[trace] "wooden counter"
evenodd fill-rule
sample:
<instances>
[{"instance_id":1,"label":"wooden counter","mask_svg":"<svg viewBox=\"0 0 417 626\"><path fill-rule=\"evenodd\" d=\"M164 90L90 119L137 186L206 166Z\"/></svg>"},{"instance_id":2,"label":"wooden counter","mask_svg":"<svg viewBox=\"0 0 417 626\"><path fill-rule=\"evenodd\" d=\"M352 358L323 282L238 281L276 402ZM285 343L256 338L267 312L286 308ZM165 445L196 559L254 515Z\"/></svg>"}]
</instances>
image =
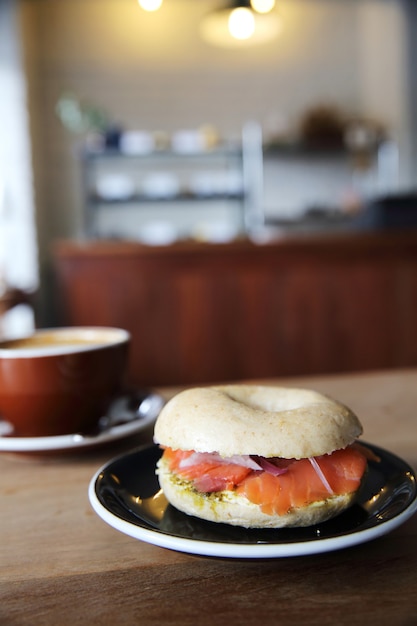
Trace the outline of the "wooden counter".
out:
<instances>
[{"instance_id":1,"label":"wooden counter","mask_svg":"<svg viewBox=\"0 0 417 626\"><path fill-rule=\"evenodd\" d=\"M149 435L133 437L120 447L69 456L38 458L0 454L0 623L5 626L106 626L123 625L210 626L214 623L232 625L331 626L413 626L417 617L417 514L388 535L361 545L325 554L263 560L213 559L174 552L133 539L111 528L93 512L87 497L88 484L98 469L112 457L151 439ZM279 383L311 387L333 396L352 407L358 414L364 426L364 439L389 450L417 468L417 374L417 370L286 380Z\"/></svg>"},{"instance_id":2,"label":"wooden counter","mask_svg":"<svg viewBox=\"0 0 417 626\"><path fill-rule=\"evenodd\" d=\"M144 385L194 384L243 378L313 374L417 365L417 230L408 233L317 235L286 239L263 245L242 241L224 245L190 243L154 248L134 243L89 242L85 244L67 241L58 242L54 249L54 261L61 315L58 323L74 325L114 325L128 329L133 337L130 370L132 381Z\"/></svg>"}]
</instances>

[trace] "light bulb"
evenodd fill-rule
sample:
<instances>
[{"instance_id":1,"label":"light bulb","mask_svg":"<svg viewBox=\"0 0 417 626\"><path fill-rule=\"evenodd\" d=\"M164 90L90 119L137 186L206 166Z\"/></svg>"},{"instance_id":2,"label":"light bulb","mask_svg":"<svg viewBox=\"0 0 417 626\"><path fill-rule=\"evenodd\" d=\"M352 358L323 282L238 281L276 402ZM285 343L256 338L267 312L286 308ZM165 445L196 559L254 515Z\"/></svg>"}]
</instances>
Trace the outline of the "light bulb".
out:
<instances>
[{"instance_id":1,"label":"light bulb","mask_svg":"<svg viewBox=\"0 0 417 626\"><path fill-rule=\"evenodd\" d=\"M251 5L254 10L259 13L267 13L271 11L274 7L275 5L275 0L251 0Z\"/></svg>"},{"instance_id":2,"label":"light bulb","mask_svg":"<svg viewBox=\"0 0 417 626\"><path fill-rule=\"evenodd\" d=\"M255 20L252 12L250 9L243 7L238 7L231 12L228 22L229 33L236 39L242 40L249 39L254 34L255 28Z\"/></svg>"},{"instance_id":3,"label":"light bulb","mask_svg":"<svg viewBox=\"0 0 417 626\"><path fill-rule=\"evenodd\" d=\"M158 10L161 7L163 0L138 0L138 2L142 9L143 9L150 12Z\"/></svg>"}]
</instances>

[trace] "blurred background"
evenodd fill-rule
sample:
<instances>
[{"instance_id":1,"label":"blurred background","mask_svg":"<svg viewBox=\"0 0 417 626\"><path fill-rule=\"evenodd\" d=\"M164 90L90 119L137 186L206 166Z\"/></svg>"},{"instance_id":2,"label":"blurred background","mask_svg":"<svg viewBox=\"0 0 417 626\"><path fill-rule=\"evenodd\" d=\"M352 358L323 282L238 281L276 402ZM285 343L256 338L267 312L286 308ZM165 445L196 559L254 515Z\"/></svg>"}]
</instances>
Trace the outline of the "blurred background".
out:
<instances>
[{"instance_id":1,"label":"blurred background","mask_svg":"<svg viewBox=\"0 0 417 626\"><path fill-rule=\"evenodd\" d=\"M3 293L15 303L36 296L37 325L53 325L61 321L57 315L53 251L57 240L88 241L94 240L133 241L146 245L168 245L189 240L218 244L246 238L259 242L287 234L349 231L354 227L364 228L363 209L382 197L414 198L416 172L415 65L416 4L407 0L279 0L255 12L261 28L257 35L230 35L225 27L226 11L241 3L212 0L164 0L154 11L134 0L0 0L0 277ZM33 324L32 307L12 307L4 296L3 333L20 334Z\"/></svg>"}]
</instances>

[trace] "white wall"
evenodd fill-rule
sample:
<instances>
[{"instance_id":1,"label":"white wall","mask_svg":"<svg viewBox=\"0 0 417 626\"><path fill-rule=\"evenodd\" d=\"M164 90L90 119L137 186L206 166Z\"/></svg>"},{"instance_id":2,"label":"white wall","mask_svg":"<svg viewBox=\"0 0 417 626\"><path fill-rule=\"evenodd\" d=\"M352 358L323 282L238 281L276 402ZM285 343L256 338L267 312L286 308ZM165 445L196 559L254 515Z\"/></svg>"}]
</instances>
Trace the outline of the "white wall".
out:
<instances>
[{"instance_id":1,"label":"white wall","mask_svg":"<svg viewBox=\"0 0 417 626\"><path fill-rule=\"evenodd\" d=\"M79 164L77 159L78 139L70 136L60 124L55 114L55 104L64 90L72 90L81 97L102 107L112 119L127 128L172 132L181 128L194 128L206 123L214 124L224 136L236 136L247 119L259 120L267 134L283 124L293 129L307 108L315 104L333 103L348 113L366 114L386 124L401 144L402 181L407 185L407 160L408 98L404 57L405 33L404 17L396 0L280 0L279 7L284 26L280 38L257 49L241 50L216 49L203 42L199 35L199 23L206 11L215 4L214 0L166 0L159 14L145 14L135 0L19 0L20 4L28 69L41 264L48 266L51 243L58 237L77 236L81 231L83 222Z\"/></svg>"}]
</instances>

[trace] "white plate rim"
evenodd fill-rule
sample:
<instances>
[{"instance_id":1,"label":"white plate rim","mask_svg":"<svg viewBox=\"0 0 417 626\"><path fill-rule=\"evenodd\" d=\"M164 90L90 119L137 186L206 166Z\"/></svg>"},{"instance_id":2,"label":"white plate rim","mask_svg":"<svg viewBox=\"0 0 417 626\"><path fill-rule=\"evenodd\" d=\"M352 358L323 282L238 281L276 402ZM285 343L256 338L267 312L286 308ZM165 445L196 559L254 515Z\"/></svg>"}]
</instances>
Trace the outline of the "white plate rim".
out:
<instances>
[{"instance_id":1,"label":"white plate rim","mask_svg":"<svg viewBox=\"0 0 417 626\"><path fill-rule=\"evenodd\" d=\"M111 512L99 501L96 491L96 484L101 474L116 458L104 464L94 475L90 481L88 488L88 495L91 506L98 516L110 526L122 533L135 539L160 547L176 551L203 556L230 558L254 558L259 559L304 556L339 550L361 544L378 538L392 531L407 521L417 510L417 495L406 509L394 517L375 526L361 530L356 530L338 537L320 538L306 542L293 542L286 544L275 544L265 543L251 544L215 542L185 538L144 528L122 519Z\"/></svg>"},{"instance_id":2,"label":"white plate rim","mask_svg":"<svg viewBox=\"0 0 417 626\"><path fill-rule=\"evenodd\" d=\"M0 452L42 452L64 450L75 450L99 446L108 443L113 442L133 434L137 434L155 421L156 415L149 415L132 421L116 425L95 435L90 436L77 433L65 435L42 437L20 437L0 436Z\"/></svg>"}]
</instances>

